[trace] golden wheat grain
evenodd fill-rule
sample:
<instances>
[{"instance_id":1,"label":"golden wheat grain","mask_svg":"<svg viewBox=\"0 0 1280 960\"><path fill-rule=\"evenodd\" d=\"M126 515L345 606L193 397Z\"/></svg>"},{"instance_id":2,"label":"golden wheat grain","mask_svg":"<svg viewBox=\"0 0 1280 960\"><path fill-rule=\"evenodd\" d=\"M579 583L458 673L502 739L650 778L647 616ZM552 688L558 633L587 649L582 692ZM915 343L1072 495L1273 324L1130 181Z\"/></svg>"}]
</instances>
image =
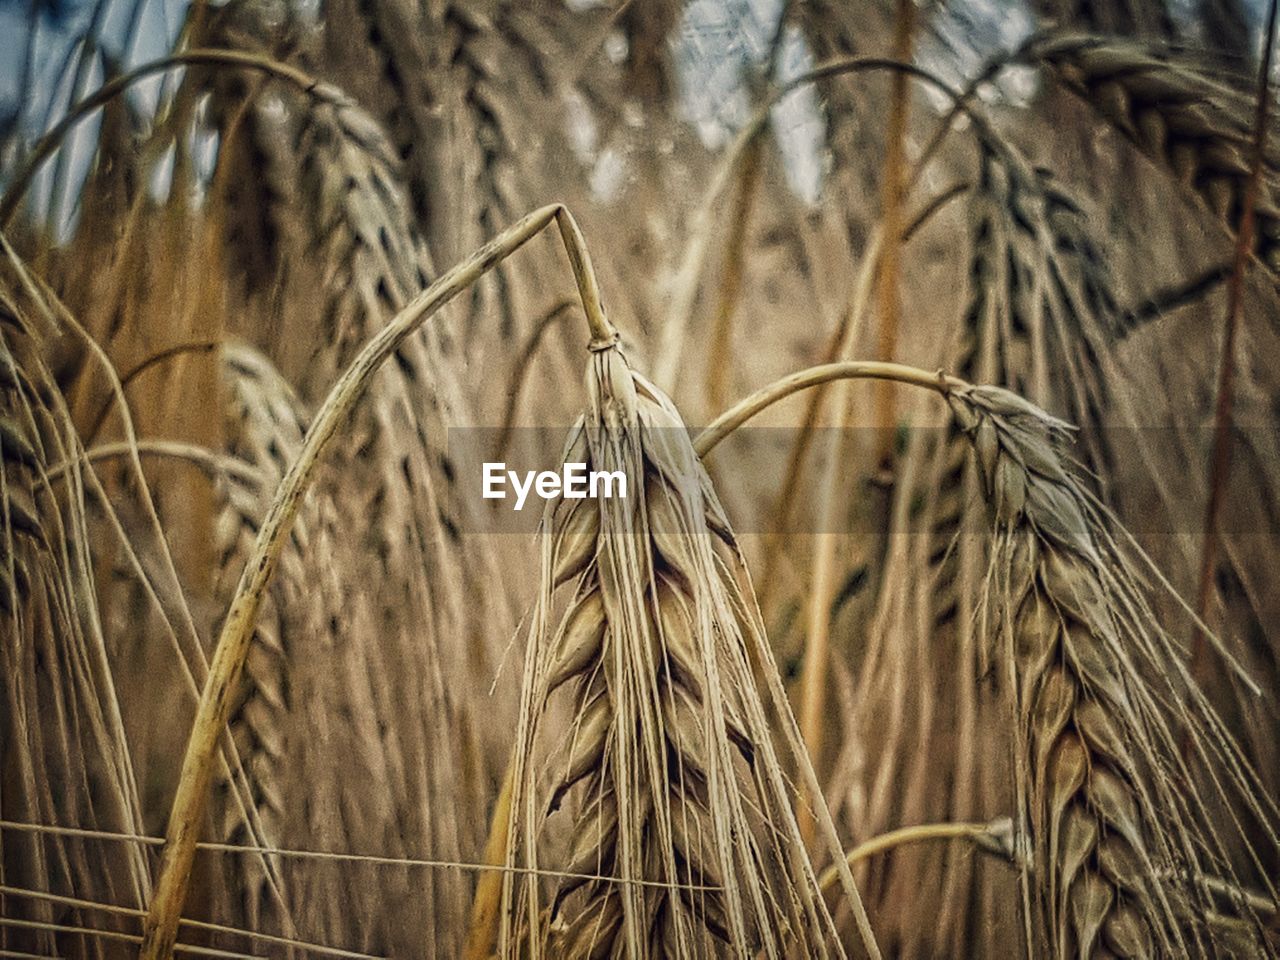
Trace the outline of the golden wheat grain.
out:
<instances>
[{"instance_id":1,"label":"golden wheat grain","mask_svg":"<svg viewBox=\"0 0 1280 960\"><path fill-rule=\"evenodd\" d=\"M1138 590L1131 568L1103 526L1102 514L1077 481L1061 449L1067 427L1015 395L996 388L970 388L949 393L954 417L971 441L998 524L985 601L1015 702L1019 748L1016 771L1020 823L1033 845L1032 867L1024 876L1027 937L1035 950L1054 957L1088 957L1106 950L1118 956L1174 956L1213 950L1219 933L1206 919L1212 907L1198 878L1230 869L1224 845L1208 816L1208 802L1239 802L1265 825L1272 815L1235 747L1182 668L1180 653L1168 642ZM1199 757L1222 768L1213 787L1232 789L1234 800L1202 797L1179 753L1183 734ZM1251 851L1272 851L1276 834L1266 827L1257 837L1233 837ZM1266 953L1268 946L1255 936L1252 948Z\"/></svg>"},{"instance_id":2,"label":"golden wheat grain","mask_svg":"<svg viewBox=\"0 0 1280 960\"><path fill-rule=\"evenodd\" d=\"M630 369L613 342L595 346L588 373L589 410L571 433L564 460L625 475L630 493L627 499L564 500L547 512L543 594L530 636L524 705L517 742L508 866L549 866L597 879L562 880L545 906L538 882L508 875L504 890L501 951L571 957L650 956L843 955L843 950L802 843L774 740L794 746L794 722L767 676L775 670L763 640L752 595L739 584L740 562L728 524L674 405L654 385ZM529 755L551 693L569 687L571 720L547 755ZM547 835L564 800L574 798L569 850L548 850ZM551 590L567 583L571 594L568 612L556 631L547 625ZM863 917L859 920L866 949L875 950Z\"/></svg>"}]
</instances>

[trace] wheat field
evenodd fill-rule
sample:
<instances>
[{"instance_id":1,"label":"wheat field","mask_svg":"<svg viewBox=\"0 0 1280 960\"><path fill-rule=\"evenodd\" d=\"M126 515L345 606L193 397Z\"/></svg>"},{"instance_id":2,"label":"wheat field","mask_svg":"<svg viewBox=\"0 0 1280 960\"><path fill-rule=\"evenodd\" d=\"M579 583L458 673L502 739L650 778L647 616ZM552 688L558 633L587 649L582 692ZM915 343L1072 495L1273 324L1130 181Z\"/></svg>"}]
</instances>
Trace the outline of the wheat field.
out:
<instances>
[{"instance_id":1,"label":"wheat field","mask_svg":"<svg viewBox=\"0 0 1280 960\"><path fill-rule=\"evenodd\" d=\"M1280 607L1269 581L1280 565L1280 128L1275 107L1277 0L156 0L8 0L0 15L0 957L563 958L1247 958L1280 956Z\"/></svg>"}]
</instances>

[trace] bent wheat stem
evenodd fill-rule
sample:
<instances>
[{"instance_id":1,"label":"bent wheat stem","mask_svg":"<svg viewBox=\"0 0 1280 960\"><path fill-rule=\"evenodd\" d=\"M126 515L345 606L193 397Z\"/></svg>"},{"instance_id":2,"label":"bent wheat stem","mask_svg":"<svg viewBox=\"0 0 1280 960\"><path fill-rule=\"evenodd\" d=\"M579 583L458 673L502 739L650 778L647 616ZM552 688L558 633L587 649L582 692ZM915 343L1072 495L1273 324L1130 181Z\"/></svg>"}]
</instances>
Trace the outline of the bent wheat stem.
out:
<instances>
[{"instance_id":1,"label":"bent wheat stem","mask_svg":"<svg viewBox=\"0 0 1280 960\"><path fill-rule=\"evenodd\" d=\"M935 840L967 839L979 848L1010 860L1015 858L1013 827L1010 817L1001 817L986 823L934 823L903 827L871 838L850 850L845 856L845 862L851 867L864 860L905 844ZM838 878L837 869L833 866L825 869L818 882L825 893L835 886Z\"/></svg>"},{"instance_id":2,"label":"bent wheat stem","mask_svg":"<svg viewBox=\"0 0 1280 960\"><path fill-rule=\"evenodd\" d=\"M308 431L301 450L284 477L265 518L227 614L212 661L185 754L178 788L172 805L156 888L147 913L140 958L158 960L171 955L194 861L198 828L207 802L216 745L228 719L249 652L258 611L300 505L323 452L366 391L375 372L410 335L451 300L555 221L562 235L594 343L612 343L617 334L604 315L590 258L577 225L564 205L554 204L530 213L437 280L370 339L330 391Z\"/></svg>"},{"instance_id":3,"label":"bent wheat stem","mask_svg":"<svg viewBox=\"0 0 1280 960\"><path fill-rule=\"evenodd\" d=\"M931 372L908 365L878 361L845 361L808 368L782 378L750 395L721 415L699 434L693 443L699 457L704 457L730 434L765 409L795 393L833 381L859 379L887 380L931 389L944 394L950 390L968 386L965 381L939 372Z\"/></svg>"},{"instance_id":4,"label":"bent wheat stem","mask_svg":"<svg viewBox=\"0 0 1280 960\"><path fill-rule=\"evenodd\" d=\"M188 65L229 66L257 70L293 84L305 93L327 100L339 100L343 95L335 88L324 84L297 68L255 53L234 50L192 49L143 64L117 77L71 107L61 121L37 141L20 166L14 173L0 201L0 229L7 228L27 188L44 163L57 149L69 133L80 121L139 81L179 66Z\"/></svg>"}]
</instances>

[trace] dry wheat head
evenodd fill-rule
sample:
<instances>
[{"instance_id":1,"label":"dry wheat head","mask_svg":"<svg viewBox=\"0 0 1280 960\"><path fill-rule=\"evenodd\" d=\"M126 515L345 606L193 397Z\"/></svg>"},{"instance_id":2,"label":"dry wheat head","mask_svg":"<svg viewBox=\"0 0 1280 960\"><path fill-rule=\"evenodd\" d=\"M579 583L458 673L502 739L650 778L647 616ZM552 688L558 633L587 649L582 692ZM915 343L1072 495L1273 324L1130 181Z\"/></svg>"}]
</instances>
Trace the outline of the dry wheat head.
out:
<instances>
[{"instance_id":1,"label":"dry wheat head","mask_svg":"<svg viewBox=\"0 0 1280 960\"><path fill-rule=\"evenodd\" d=\"M61 392L44 360L46 345L56 328L39 289L14 277L26 272L5 242L10 257L0 276L0 699L0 818L31 824L71 824L90 829L135 833L141 828L141 814L132 760L125 737L97 610L86 505L91 479L78 463L55 478L51 468L77 459L83 452ZM142 906L149 890L148 865L140 850L101 840L82 840L47 834L5 831L0 849L0 869L6 885L23 890ZM5 916L27 921L93 925L117 931L125 928L119 920L17 894L5 896ZM101 956L102 939L11 928L5 931L4 946L29 952Z\"/></svg>"},{"instance_id":2,"label":"dry wheat head","mask_svg":"<svg viewBox=\"0 0 1280 960\"><path fill-rule=\"evenodd\" d=\"M997 654L1016 708L1016 771L1020 824L1030 848L1024 882L1027 934L1034 954L1057 957L1168 957L1236 950L1241 940L1258 953L1267 949L1249 925L1257 919L1244 907L1234 921L1216 916L1224 907L1213 902L1202 880L1208 876L1235 878L1208 814L1209 803L1239 803L1269 824L1273 814L1222 725L1182 669L1181 651L1165 636L1143 598L1129 561L1107 529L1104 510L1085 492L1062 448L1069 428L1010 392L986 386L950 393L956 423L969 435L998 525L984 601L983 622L999 638ZM1182 736L1192 756L1218 768L1210 788L1199 787L1182 756ZM1258 836L1230 838L1258 850L1274 847L1275 835L1268 827Z\"/></svg>"},{"instance_id":3,"label":"dry wheat head","mask_svg":"<svg viewBox=\"0 0 1280 960\"><path fill-rule=\"evenodd\" d=\"M796 949L808 956L844 955L828 910L818 893L773 741L795 727L774 683L765 689L766 671L776 676L732 534L678 412L656 387L630 369L615 345L594 351L588 375L589 410L573 430L564 460L626 475L629 497L564 500L547 510L543 598L533 617L517 755L509 863L517 867L546 867L575 874L557 881L548 902L534 879L509 877L504 894L504 943L524 954L572 957L779 956ZM568 851L547 850L546 835L567 799L572 819ZM547 623L551 591L563 584L571 595L568 610L556 630ZM545 709L549 695L568 690L569 726L562 729ZM541 735L557 740L545 757L529 755L538 726L552 726Z\"/></svg>"}]
</instances>

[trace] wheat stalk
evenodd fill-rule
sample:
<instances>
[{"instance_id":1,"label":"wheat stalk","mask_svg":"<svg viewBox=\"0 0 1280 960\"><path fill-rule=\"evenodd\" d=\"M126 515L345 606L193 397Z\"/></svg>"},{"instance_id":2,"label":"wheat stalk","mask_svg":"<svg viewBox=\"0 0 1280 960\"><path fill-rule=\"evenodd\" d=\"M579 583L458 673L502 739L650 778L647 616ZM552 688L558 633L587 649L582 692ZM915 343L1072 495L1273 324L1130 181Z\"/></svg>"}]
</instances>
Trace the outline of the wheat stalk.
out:
<instances>
[{"instance_id":1,"label":"wheat stalk","mask_svg":"<svg viewBox=\"0 0 1280 960\"><path fill-rule=\"evenodd\" d=\"M589 327L597 339L615 336L603 313L597 284L579 228L564 206L554 205L530 213L431 284L367 342L330 391L316 415L269 508L223 624L188 743L178 787L170 813L160 872L144 925L143 957L158 960L172 949L193 866L198 827L206 806L216 746L242 677L256 619L304 495L313 480L320 457L370 386L374 373L436 312L554 221L558 226L584 307Z\"/></svg>"},{"instance_id":2,"label":"wheat stalk","mask_svg":"<svg viewBox=\"0 0 1280 960\"><path fill-rule=\"evenodd\" d=\"M560 501L544 518L543 592L532 619L513 775L512 818L508 832L508 867L538 869L552 856L557 867L599 878L559 884L545 908L540 882L509 871L503 890L500 954L537 957L782 955L845 955L804 847L775 738L798 757L811 791L812 777L780 686L728 522L674 405L655 385L630 369L614 342L595 343L587 376L588 410L570 434L564 459L626 476L629 497ZM575 793L571 850L548 851L547 834L563 801ZM545 731L547 698L563 686L571 691L569 726ZM841 871L865 950L878 955L846 866ZM569 609L557 630L550 627L552 592L570 583ZM828 844L835 841L819 792L812 793ZM543 734L558 741L544 752L537 747Z\"/></svg>"},{"instance_id":3,"label":"wheat stalk","mask_svg":"<svg viewBox=\"0 0 1280 960\"><path fill-rule=\"evenodd\" d=\"M412 214L435 258L446 262L462 257L531 206L538 174L527 145L537 144L537 156L544 161L557 154L568 161L570 154L554 125L539 123L541 103L560 93L553 81L569 42L559 34L569 23L545 23L556 13L552 8L504 2L444 2L423 7L392 0L344 0L332 9L323 28L324 61L330 71L382 125L399 158ZM469 293L472 323L509 341L527 335L540 291L524 272L502 264ZM472 337L459 347L474 354L489 349L490 337Z\"/></svg>"}]
</instances>

